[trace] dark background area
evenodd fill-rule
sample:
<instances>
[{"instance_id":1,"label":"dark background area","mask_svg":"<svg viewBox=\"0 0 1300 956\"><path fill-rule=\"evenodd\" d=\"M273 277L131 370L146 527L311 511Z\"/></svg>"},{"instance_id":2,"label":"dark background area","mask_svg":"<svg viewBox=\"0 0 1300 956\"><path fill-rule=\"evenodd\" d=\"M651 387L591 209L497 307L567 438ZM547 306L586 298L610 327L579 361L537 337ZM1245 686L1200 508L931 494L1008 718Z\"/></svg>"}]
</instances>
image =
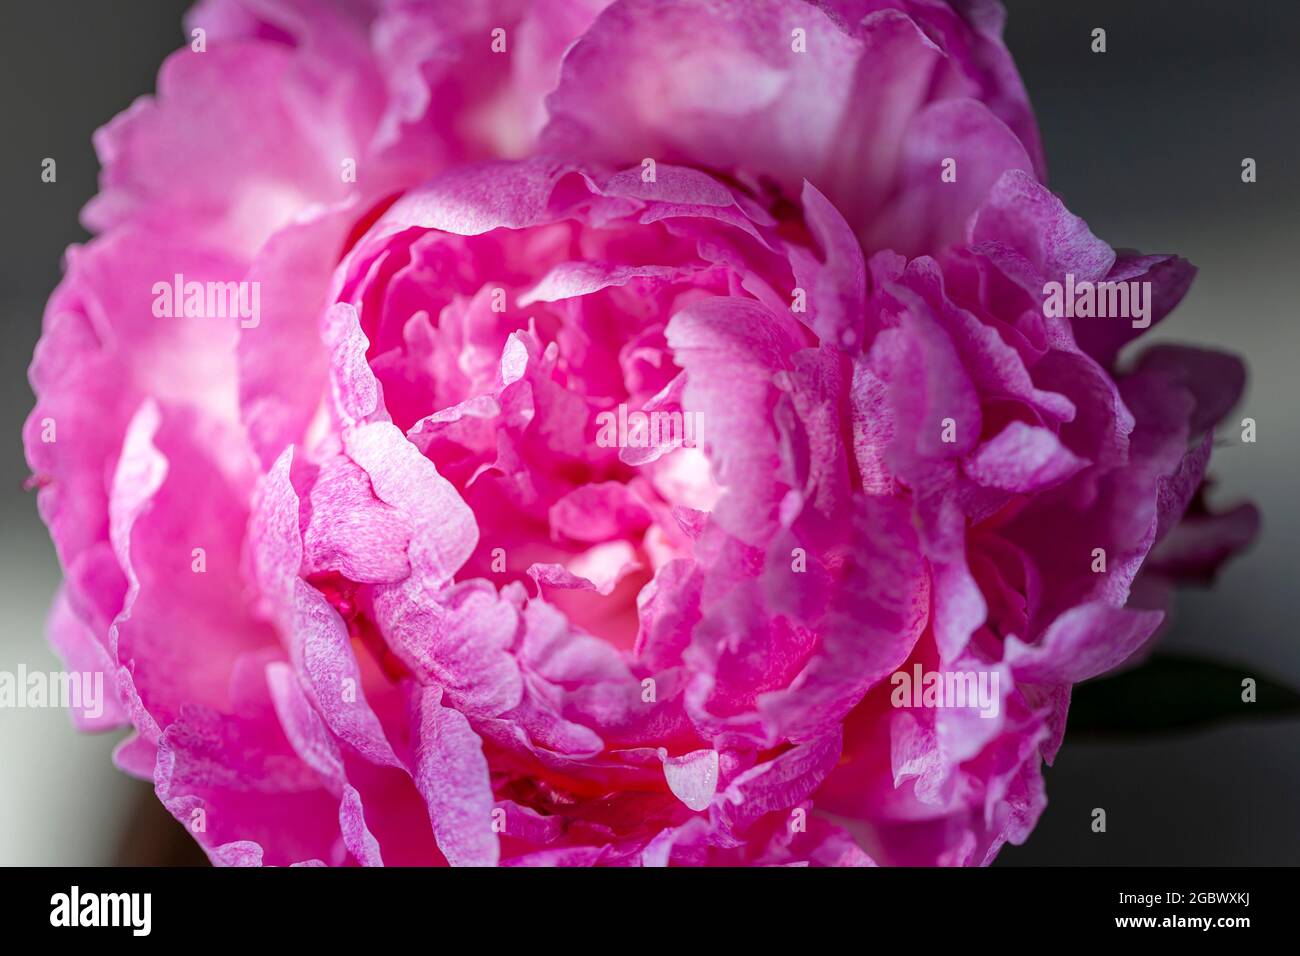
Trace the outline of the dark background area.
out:
<instances>
[{"instance_id":1,"label":"dark background area","mask_svg":"<svg viewBox=\"0 0 1300 956\"><path fill-rule=\"evenodd\" d=\"M1264 531L1252 551L1231 565L1213 592L1185 594L1164 646L1300 685L1300 655L1293 626L1300 506L1297 502L1300 338L1295 313L1300 186L1294 173L1300 141L1300 5L1290 0L1010 0L1007 37L1036 109L1048 156L1050 186L1111 245L1180 253L1202 270L1188 299L1150 340L1180 340L1236 351L1251 365L1251 388L1240 412L1259 421L1259 443L1218 448L1212 471L1218 480L1212 500L1222 504L1250 497L1264 512ZM27 475L18 431L33 401L25 378L45 298L57 283L65 246L86 239L76 214L97 188L91 132L154 87L158 65L183 42L181 0L34 0L8 4L0 44L0 182L4 228L0 232L0 315L5 329L0 380L0 591L9 625L0 636L0 669L57 667L43 639L43 618L58 579L57 563L31 496L20 488ZM1056 765L1046 772L1049 806L1027 846L1005 849L999 864L1294 864L1300 861L1300 721L1244 722L1208 731L1131 743L1096 743L1068 736ZM78 736L57 711L7 711L0 715L0 863L160 862L174 858L171 824L146 785L123 777L108 761L115 738ZM58 183L40 182L41 159L57 159ZM1257 159L1258 183L1241 183L1241 159ZM1108 832L1090 832L1093 807L1107 809ZM1091 31L1106 28L1108 52L1091 53Z\"/></svg>"}]
</instances>

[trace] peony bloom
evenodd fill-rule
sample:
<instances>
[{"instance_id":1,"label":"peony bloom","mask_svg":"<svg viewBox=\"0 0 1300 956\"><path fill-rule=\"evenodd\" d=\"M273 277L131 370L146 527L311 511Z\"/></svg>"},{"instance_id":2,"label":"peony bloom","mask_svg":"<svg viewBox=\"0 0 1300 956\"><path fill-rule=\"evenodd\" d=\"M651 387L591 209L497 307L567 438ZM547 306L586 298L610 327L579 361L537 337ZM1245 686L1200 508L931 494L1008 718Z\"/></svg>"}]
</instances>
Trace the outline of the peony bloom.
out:
<instances>
[{"instance_id":1,"label":"peony bloom","mask_svg":"<svg viewBox=\"0 0 1300 956\"><path fill-rule=\"evenodd\" d=\"M103 189L84 214L98 237L69 253L66 278L51 298L31 375L38 400L24 435L41 507L66 573L49 628L70 669L103 672L115 700L87 729L133 726L114 759L145 779L217 863L532 865L982 864L1029 835L1045 804L1042 770L1062 742L1072 685L1139 656L1161 624L1175 579L1204 576L1254 532L1253 509L1210 515L1198 497L1216 425L1238 397L1245 373L1233 357L1164 345L1119 364L1119 350L1178 303L1194 272L1181 258L1112 251L1046 189L1038 136L993 3L646 0L461 4L414 0L205 0L189 16L207 42L167 60L158 89L98 134ZM1051 283L1147 289L1144 322L1044 308ZM979 706L936 705L898 692L911 674L979 680Z\"/></svg>"}]
</instances>

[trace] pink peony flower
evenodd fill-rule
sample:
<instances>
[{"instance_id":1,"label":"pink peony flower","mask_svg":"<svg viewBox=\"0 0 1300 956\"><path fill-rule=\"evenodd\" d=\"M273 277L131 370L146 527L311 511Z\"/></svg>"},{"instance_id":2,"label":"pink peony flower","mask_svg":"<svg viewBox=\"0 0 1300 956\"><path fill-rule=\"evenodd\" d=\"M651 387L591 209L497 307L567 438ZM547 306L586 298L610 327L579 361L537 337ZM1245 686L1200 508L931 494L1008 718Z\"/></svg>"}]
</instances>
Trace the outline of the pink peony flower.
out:
<instances>
[{"instance_id":1,"label":"pink peony flower","mask_svg":"<svg viewBox=\"0 0 1300 956\"><path fill-rule=\"evenodd\" d=\"M98 238L69 252L66 278L51 298L31 375L38 399L24 435L41 507L66 573L49 628L70 668L103 672L116 700L86 729L133 726L115 761L145 779L218 864L981 864L1030 833L1045 804L1041 770L1061 744L1072 685L1139 656L1162 622L1175 578L1203 576L1254 531L1252 508L1210 516L1198 498L1214 429L1240 393L1244 370L1228 356L1162 345L1121 366L1116 354L1145 327L1124 317L1060 316L1043 304L1051 282L1149 289L1147 326L1165 318L1194 275L1183 259L1112 251L1047 190L1035 126L991 3L618 0L611 5L539 2L204 0L188 19L207 39L164 64L158 90L98 133L103 189L85 213ZM925 699L923 675L980 689L965 705Z\"/></svg>"}]
</instances>

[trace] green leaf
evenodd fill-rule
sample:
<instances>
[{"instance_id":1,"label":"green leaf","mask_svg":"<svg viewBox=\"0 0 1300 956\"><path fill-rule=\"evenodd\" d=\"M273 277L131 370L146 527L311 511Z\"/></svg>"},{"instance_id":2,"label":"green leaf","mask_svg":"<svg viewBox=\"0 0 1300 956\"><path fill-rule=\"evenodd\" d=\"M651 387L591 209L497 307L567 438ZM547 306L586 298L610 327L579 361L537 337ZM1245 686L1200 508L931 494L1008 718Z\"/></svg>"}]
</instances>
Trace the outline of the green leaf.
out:
<instances>
[{"instance_id":1,"label":"green leaf","mask_svg":"<svg viewBox=\"0 0 1300 956\"><path fill-rule=\"evenodd\" d=\"M1068 735L1093 735L1110 736L1178 732L1232 720L1247 720L1268 717L1300 716L1300 693L1252 669L1175 656L1155 656L1136 668L1079 684L1073 692L1068 722ZM1245 679L1255 680L1255 702L1243 701Z\"/></svg>"}]
</instances>

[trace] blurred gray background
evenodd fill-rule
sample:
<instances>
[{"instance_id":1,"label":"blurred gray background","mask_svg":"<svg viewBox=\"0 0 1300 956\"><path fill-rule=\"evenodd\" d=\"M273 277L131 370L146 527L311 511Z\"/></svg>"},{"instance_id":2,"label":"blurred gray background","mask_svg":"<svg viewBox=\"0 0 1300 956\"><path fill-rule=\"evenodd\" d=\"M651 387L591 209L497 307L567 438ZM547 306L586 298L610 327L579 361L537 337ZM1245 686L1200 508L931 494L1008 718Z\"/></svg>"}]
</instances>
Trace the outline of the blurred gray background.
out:
<instances>
[{"instance_id":1,"label":"blurred gray background","mask_svg":"<svg viewBox=\"0 0 1300 956\"><path fill-rule=\"evenodd\" d=\"M1228 348L1247 357L1252 381L1241 412L1259 420L1259 443L1218 448L1213 468L1219 505L1249 497L1263 509L1265 529L1253 550L1230 566L1213 593L1185 593L1165 646L1253 668L1300 688L1295 614L1300 424L1300 336L1295 315L1300 187L1296 174L1300 105L1300 5L1290 0L1010 0L1007 40L1029 89L1046 142L1051 187L1110 244L1184 255L1201 269L1188 299L1154 337ZM7 5L0 45L0 164L4 219L0 242L0 314L5 324L0 382L0 529L0 599L10 625L0 634L0 670L58 668L41 631L58 576L54 553L22 481L27 477L19 432L32 400L25 377L46 297L59 280L62 250L85 237L76 213L95 190L97 168L89 139L93 130L152 88L163 56L182 43L182 0L30 0ZM1067 740L1055 767L1047 772L1049 807L1027 846L1005 850L999 864L1296 864L1300 858L1300 720L1236 724L1205 732L1124 744ZM80 736L58 710L0 710L0 864L92 864L175 860L165 815L153 807L150 787L117 773L108 759L117 736ZM1246 155L1258 160L1258 183L1242 185L1239 164ZM48 155L58 159L58 183L40 182L40 161ZM1089 828L1093 806L1107 809L1108 833L1095 835ZM1107 29L1108 53L1090 53L1091 30Z\"/></svg>"}]
</instances>

